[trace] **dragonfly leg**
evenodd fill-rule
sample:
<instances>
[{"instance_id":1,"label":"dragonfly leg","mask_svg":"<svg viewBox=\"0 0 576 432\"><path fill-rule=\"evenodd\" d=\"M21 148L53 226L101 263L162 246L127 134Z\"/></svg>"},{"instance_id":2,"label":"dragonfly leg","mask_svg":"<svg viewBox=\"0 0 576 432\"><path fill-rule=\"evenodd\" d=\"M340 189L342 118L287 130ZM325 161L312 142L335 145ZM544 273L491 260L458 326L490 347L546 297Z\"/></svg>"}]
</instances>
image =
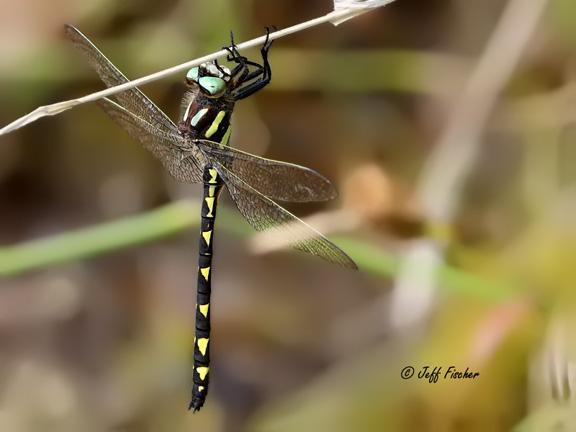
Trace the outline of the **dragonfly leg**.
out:
<instances>
[{"instance_id":1,"label":"dragonfly leg","mask_svg":"<svg viewBox=\"0 0 576 432\"><path fill-rule=\"evenodd\" d=\"M250 96L263 88L270 83L272 74L268 56L269 50L273 42L269 39L271 28L266 27L266 39L261 49L261 54L263 63L262 65L252 62L248 63L258 68L257 69L247 74L243 74L243 80L238 82L238 87L233 93L234 99L239 100ZM248 82L258 77L258 80L248 83ZM242 84L247 84L243 87L241 87Z\"/></svg>"},{"instance_id":2,"label":"dragonfly leg","mask_svg":"<svg viewBox=\"0 0 576 432\"><path fill-rule=\"evenodd\" d=\"M263 67L257 63L251 61L246 57L241 55L238 50L234 40L233 32L231 32L231 45L223 48L228 51L229 54L227 58L228 61L237 63L237 65L231 72L231 76L235 77L237 75L245 70L248 66L252 66L260 68Z\"/></svg>"},{"instance_id":3,"label":"dragonfly leg","mask_svg":"<svg viewBox=\"0 0 576 432\"><path fill-rule=\"evenodd\" d=\"M230 35L231 39L231 45L223 48L230 54L226 57L229 62L234 62L237 64L230 73L232 79L236 78L241 72L242 74L233 85L235 88L238 84L243 81L248 73L248 59L240 54L234 41L233 31Z\"/></svg>"},{"instance_id":4,"label":"dragonfly leg","mask_svg":"<svg viewBox=\"0 0 576 432\"><path fill-rule=\"evenodd\" d=\"M217 59L216 58L213 62L217 69L221 72L223 76L230 76L230 74L229 73L225 71L219 63Z\"/></svg>"}]
</instances>

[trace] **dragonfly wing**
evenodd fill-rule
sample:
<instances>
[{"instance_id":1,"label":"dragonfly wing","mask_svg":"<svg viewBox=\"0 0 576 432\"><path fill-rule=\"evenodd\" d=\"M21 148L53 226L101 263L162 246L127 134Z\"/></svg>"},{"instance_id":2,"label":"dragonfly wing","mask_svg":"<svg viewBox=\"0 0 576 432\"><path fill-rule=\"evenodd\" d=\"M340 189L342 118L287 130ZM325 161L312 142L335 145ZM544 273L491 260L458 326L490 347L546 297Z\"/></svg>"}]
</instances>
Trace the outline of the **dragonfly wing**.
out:
<instances>
[{"instance_id":1,"label":"dragonfly wing","mask_svg":"<svg viewBox=\"0 0 576 432\"><path fill-rule=\"evenodd\" d=\"M328 200L336 197L337 193L330 181L312 169L289 163L263 158L207 140L196 140L195 142L198 146L209 158L214 160L235 174L252 187L270 198L287 202L303 202Z\"/></svg>"},{"instance_id":2,"label":"dragonfly wing","mask_svg":"<svg viewBox=\"0 0 576 432\"><path fill-rule=\"evenodd\" d=\"M190 146L178 133L169 133L157 128L141 118L109 99L105 98L97 102L108 115L117 123L134 139L138 141L158 158L173 177L179 181L187 183L201 183L204 163L204 155L194 146Z\"/></svg>"},{"instance_id":3,"label":"dragonfly wing","mask_svg":"<svg viewBox=\"0 0 576 432\"><path fill-rule=\"evenodd\" d=\"M319 232L298 218L252 187L221 164L214 162L214 166L224 181L231 196L239 210L251 226L258 231L271 231L289 240L291 245L296 249L322 258L328 261L350 269L357 269L356 265L352 259Z\"/></svg>"},{"instance_id":4,"label":"dragonfly wing","mask_svg":"<svg viewBox=\"0 0 576 432\"><path fill-rule=\"evenodd\" d=\"M99 49L82 33L77 29L70 25L65 25L65 31L66 37L84 54L87 59L89 64L98 74L107 87L111 87L125 83L129 81ZM177 130L176 126L165 113L161 110L143 93L138 88L134 88L115 95L114 98L126 109L156 127L168 132Z\"/></svg>"}]
</instances>

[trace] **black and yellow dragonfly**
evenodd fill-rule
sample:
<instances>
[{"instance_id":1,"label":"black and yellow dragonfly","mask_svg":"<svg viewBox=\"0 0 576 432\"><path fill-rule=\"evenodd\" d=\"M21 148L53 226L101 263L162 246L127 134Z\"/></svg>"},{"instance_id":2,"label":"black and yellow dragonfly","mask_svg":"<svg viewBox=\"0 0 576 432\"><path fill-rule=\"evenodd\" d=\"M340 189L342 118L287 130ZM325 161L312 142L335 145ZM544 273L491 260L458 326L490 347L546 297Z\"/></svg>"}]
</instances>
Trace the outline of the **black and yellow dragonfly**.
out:
<instances>
[{"instance_id":1,"label":"black and yellow dragonfly","mask_svg":"<svg viewBox=\"0 0 576 432\"><path fill-rule=\"evenodd\" d=\"M182 115L178 126L146 96L137 87L115 95L114 100L105 98L98 102L105 112L134 138L155 155L174 178L182 182L203 184L199 254L192 396L189 408L197 412L203 405L208 391L209 369L210 306L214 228L219 192L225 186L242 215L258 231L276 230L289 239L293 247L347 268L356 269L356 264L340 249L321 234L273 201L298 202L320 201L334 198L337 192L327 179L311 169L288 163L262 158L228 147L231 131L231 117L235 102L251 95L266 86L271 81L271 68L267 56L272 42L267 38L261 49L262 65L240 55L232 39L227 60L234 65L231 70L214 61L190 69L186 76L187 89L182 102ZM77 28L67 25L65 34L83 53L105 84L110 87L129 81Z\"/></svg>"}]
</instances>

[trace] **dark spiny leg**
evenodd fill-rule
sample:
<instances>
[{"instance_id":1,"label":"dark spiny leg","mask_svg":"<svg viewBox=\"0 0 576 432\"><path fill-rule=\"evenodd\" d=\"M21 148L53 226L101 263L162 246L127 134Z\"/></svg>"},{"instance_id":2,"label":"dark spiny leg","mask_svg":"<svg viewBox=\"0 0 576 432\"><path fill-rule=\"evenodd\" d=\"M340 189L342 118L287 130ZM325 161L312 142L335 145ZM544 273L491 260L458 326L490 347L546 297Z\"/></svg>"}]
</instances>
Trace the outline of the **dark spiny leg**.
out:
<instances>
[{"instance_id":1,"label":"dark spiny leg","mask_svg":"<svg viewBox=\"0 0 576 432\"><path fill-rule=\"evenodd\" d=\"M261 49L261 54L263 62L263 66L257 65L260 69L245 76L245 81L258 77L260 77L258 80L247 85L243 88L238 88L233 94L234 98L237 100L243 99L251 95L260 90L270 83L272 75L271 68L268 57L268 52L273 42L269 39L270 33L270 28L267 28L267 33L265 42ZM253 75L250 79L247 77Z\"/></svg>"},{"instance_id":2,"label":"dark spiny leg","mask_svg":"<svg viewBox=\"0 0 576 432\"><path fill-rule=\"evenodd\" d=\"M256 78L264 74L265 73L265 69L261 66L260 65L258 69L251 72L247 75L244 81L246 82Z\"/></svg>"},{"instance_id":3,"label":"dark spiny leg","mask_svg":"<svg viewBox=\"0 0 576 432\"><path fill-rule=\"evenodd\" d=\"M245 57L243 57L244 61L244 62L246 65L255 67L261 69L263 69L263 66L255 62L249 60Z\"/></svg>"},{"instance_id":4,"label":"dark spiny leg","mask_svg":"<svg viewBox=\"0 0 576 432\"><path fill-rule=\"evenodd\" d=\"M242 88L239 88L235 91L232 94L235 100L240 100L250 96L263 88L270 83L271 79L271 72L264 70L260 79L249 84Z\"/></svg>"},{"instance_id":5,"label":"dark spiny leg","mask_svg":"<svg viewBox=\"0 0 576 432\"><path fill-rule=\"evenodd\" d=\"M209 362L210 314L211 285L214 223L216 215L217 198L223 184L214 168L208 166L204 170L203 180L204 190L201 218L201 232L199 248L199 260L196 315L194 350L194 363L192 397L188 408L197 411L203 406L207 395L209 380Z\"/></svg>"},{"instance_id":6,"label":"dark spiny leg","mask_svg":"<svg viewBox=\"0 0 576 432\"><path fill-rule=\"evenodd\" d=\"M223 76L227 76L229 75L220 65L217 59L214 59L214 64L216 67L220 72Z\"/></svg>"},{"instance_id":7,"label":"dark spiny leg","mask_svg":"<svg viewBox=\"0 0 576 432\"><path fill-rule=\"evenodd\" d=\"M240 71L246 68L246 67L245 63L240 63L232 69L231 74L230 72L231 77L235 77Z\"/></svg>"},{"instance_id":8,"label":"dark spiny leg","mask_svg":"<svg viewBox=\"0 0 576 432\"><path fill-rule=\"evenodd\" d=\"M241 72L247 69L247 58L242 56L238 54L237 50L234 50L230 47L223 47L230 54L226 57L228 61L237 63L230 73L230 76L233 78L237 76Z\"/></svg>"},{"instance_id":9,"label":"dark spiny leg","mask_svg":"<svg viewBox=\"0 0 576 432\"><path fill-rule=\"evenodd\" d=\"M233 81L232 88L236 88L241 81L241 80L247 73L248 67L246 64L242 63L236 66L230 73L231 81ZM239 73L241 75L238 77Z\"/></svg>"},{"instance_id":10,"label":"dark spiny leg","mask_svg":"<svg viewBox=\"0 0 576 432\"><path fill-rule=\"evenodd\" d=\"M238 89L241 85L245 85L245 87L249 86L248 82L263 75L265 72L264 68L259 65L257 70L251 71L247 68L243 72L242 74L236 81L232 86L233 91L234 90ZM237 99L237 95L241 90L232 93L234 98Z\"/></svg>"},{"instance_id":11,"label":"dark spiny leg","mask_svg":"<svg viewBox=\"0 0 576 432\"><path fill-rule=\"evenodd\" d=\"M264 67L255 62L248 60L248 58L240 54L234 41L234 37L231 31L231 45L223 48L223 49L227 50L229 54L227 58L228 61L237 63L238 64L231 73L232 76L234 76L247 66L253 66L259 69ZM271 43L270 43L268 39L265 42L266 50L268 50ZM269 31L268 27L267 29L268 33Z\"/></svg>"},{"instance_id":12,"label":"dark spiny leg","mask_svg":"<svg viewBox=\"0 0 576 432\"><path fill-rule=\"evenodd\" d=\"M244 62L242 63L248 66L252 66L256 69L248 73L243 73L242 77L237 82L237 87L244 83L249 81L262 75L265 71L265 67L255 62L251 61L244 57L243 58Z\"/></svg>"},{"instance_id":13,"label":"dark spiny leg","mask_svg":"<svg viewBox=\"0 0 576 432\"><path fill-rule=\"evenodd\" d=\"M264 70L263 66L256 63L250 61L246 61L242 67L242 72L240 76L236 80L232 88L235 89L239 87L249 81L263 74ZM257 69L251 72L248 66L253 66L257 68Z\"/></svg>"},{"instance_id":14,"label":"dark spiny leg","mask_svg":"<svg viewBox=\"0 0 576 432\"><path fill-rule=\"evenodd\" d=\"M232 86L232 89L235 89L246 82L251 80L261 75L264 70L263 66L262 66L257 63L250 61L245 57L241 56L239 57L235 56L232 60L239 64L231 71L230 75L233 79L240 74L240 75L235 81ZM253 66L258 69L254 71L250 71L249 66Z\"/></svg>"},{"instance_id":15,"label":"dark spiny leg","mask_svg":"<svg viewBox=\"0 0 576 432\"><path fill-rule=\"evenodd\" d=\"M252 66L256 68L258 70L263 70L264 68L263 66L255 62L249 60L244 57L244 63L248 66Z\"/></svg>"},{"instance_id":16,"label":"dark spiny leg","mask_svg":"<svg viewBox=\"0 0 576 432\"><path fill-rule=\"evenodd\" d=\"M236 59L242 59L246 60L246 58L242 56L241 55L238 50L234 39L234 35L232 31L230 33L230 40L231 42L229 47L225 47L226 50L230 53L228 57L228 61L233 61Z\"/></svg>"}]
</instances>

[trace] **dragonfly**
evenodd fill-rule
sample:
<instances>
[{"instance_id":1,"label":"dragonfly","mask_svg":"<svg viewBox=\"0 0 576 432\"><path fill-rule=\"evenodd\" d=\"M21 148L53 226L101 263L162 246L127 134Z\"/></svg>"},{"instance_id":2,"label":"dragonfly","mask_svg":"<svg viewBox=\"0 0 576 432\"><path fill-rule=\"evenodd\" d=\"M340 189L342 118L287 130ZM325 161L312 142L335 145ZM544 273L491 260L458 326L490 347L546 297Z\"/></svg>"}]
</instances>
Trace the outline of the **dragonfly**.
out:
<instances>
[{"instance_id":1,"label":"dragonfly","mask_svg":"<svg viewBox=\"0 0 576 432\"><path fill-rule=\"evenodd\" d=\"M214 233L218 198L223 188L227 190L236 206L249 224L258 231L278 232L283 238L288 238L292 247L348 269L358 269L353 260L337 246L313 228L275 202L304 202L329 200L336 196L336 190L328 179L311 169L290 163L263 158L230 147L231 118L235 103L256 93L270 83L272 76L268 53L272 44L267 28L267 37L260 50L262 63L257 63L240 54L231 35L231 45L227 47L229 68L214 61L205 63L188 71L185 78L186 89L182 100L181 117L177 125L143 93L137 87L98 101L99 106L134 139L139 142L159 160L172 177L183 183L199 183L203 185L199 247L192 384L192 393L189 408L195 412L201 409L206 399L209 383L210 353L210 306ZM66 37L84 54L89 64L109 88L129 81L84 34L69 24L65 29Z\"/></svg>"}]
</instances>

